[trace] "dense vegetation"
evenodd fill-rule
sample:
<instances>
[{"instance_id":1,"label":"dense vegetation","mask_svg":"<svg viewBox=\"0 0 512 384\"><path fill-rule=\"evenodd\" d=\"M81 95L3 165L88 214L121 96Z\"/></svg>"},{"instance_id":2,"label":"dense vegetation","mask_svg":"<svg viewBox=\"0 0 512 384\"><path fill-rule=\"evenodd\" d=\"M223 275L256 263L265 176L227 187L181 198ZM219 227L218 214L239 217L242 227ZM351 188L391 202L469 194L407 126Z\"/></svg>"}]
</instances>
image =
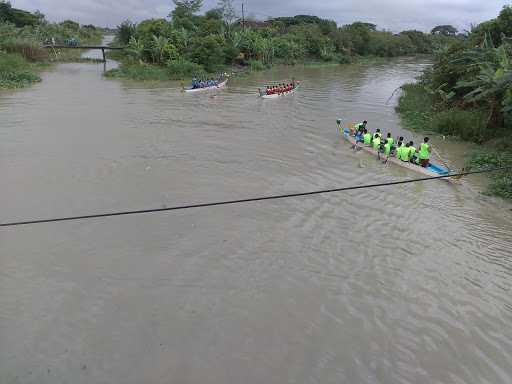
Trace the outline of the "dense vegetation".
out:
<instances>
[{"instance_id":1,"label":"dense vegetation","mask_svg":"<svg viewBox=\"0 0 512 384\"><path fill-rule=\"evenodd\" d=\"M472 30L467 39L453 41L449 46L436 52L434 64L422 74L417 83L404 85L398 108L407 127L411 128L419 128L456 136L479 143L488 143L488 147L493 149L474 154L470 161L471 166L512 165L512 8L506 5L497 18L480 24ZM502 196L512 198L512 172L503 172L495 176L490 192Z\"/></svg>"},{"instance_id":2,"label":"dense vegetation","mask_svg":"<svg viewBox=\"0 0 512 384\"><path fill-rule=\"evenodd\" d=\"M40 67L44 67L44 63L51 59L66 60L75 60L80 56L80 51L70 50L63 52L54 50L52 58L46 49L41 48L41 44L54 39L56 43L62 43L71 38L84 43L101 41L101 31L92 25L81 26L76 22L69 20L59 23L51 23L47 22L44 15L39 12L32 13L13 8L10 3L0 0L0 88L16 88L23 87L40 80L36 73Z\"/></svg>"},{"instance_id":3,"label":"dense vegetation","mask_svg":"<svg viewBox=\"0 0 512 384\"><path fill-rule=\"evenodd\" d=\"M340 27L333 21L305 15L275 18L265 21L241 20L237 17L231 0L220 0L216 8L208 10L203 16L198 14L202 6L202 0L174 0L175 8L170 14L170 19L149 19L136 24L127 21L119 25L115 44L129 47L123 54L116 57L122 61L122 66L110 75L140 78L173 78L180 79L194 74L212 73L233 65L247 66L253 69L262 69L273 64L292 64L310 61L348 63L355 57L372 55L386 57L432 52L436 48L453 38L445 32L428 34L412 30L396 34L378 30L374 24L358 22Z\"/></svg>"}]
</instances>

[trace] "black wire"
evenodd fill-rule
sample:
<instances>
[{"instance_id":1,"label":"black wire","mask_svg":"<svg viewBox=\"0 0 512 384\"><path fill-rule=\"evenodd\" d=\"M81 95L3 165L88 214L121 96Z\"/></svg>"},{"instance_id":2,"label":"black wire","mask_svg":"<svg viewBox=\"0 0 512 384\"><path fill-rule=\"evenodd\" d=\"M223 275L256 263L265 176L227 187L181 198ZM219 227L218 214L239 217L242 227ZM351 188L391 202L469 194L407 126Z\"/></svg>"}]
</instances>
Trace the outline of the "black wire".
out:
<instances>
[{"instance_id":1,"label":"black wire","mask_svg":"<svg viewBox=\"0 0 512 384\"><path fill-rule=\"evenodd\" d=\"M0 223L0 227L9 227L34 224L67 221L71 221L87 219L108 217L151 213L208 207L223 205L237 204L251 202L280 199L338 192L353 190L365 189L403 184L454 177L491 172L508 169L512 169L512 167L501 167L491 169L463 172L459 173L405 180L355 186L328 189L298 193L294 193L241 199L216 202L190 204L171 207L140 210L114 212L57 218L43 219L37 219L13 222Z\"/></svg>"}]
</instances>

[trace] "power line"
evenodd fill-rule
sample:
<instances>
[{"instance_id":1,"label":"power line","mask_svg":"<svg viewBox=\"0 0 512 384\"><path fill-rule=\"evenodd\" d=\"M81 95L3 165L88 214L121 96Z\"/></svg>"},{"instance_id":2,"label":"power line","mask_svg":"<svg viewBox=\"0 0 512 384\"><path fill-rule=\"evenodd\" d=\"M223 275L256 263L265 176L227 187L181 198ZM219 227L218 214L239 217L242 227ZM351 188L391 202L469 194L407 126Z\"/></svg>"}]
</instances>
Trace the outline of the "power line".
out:
<instances>
[{"instance_id":1,"label":"power line","mask_svg":"<svg viewBox=\"0 0 512 384\"><path fill-rule=\"evenodd\" d=\"M64 217L59 218L39 219L35 219L13 222L0 223L0 227L10 227L35 224L68 221L73 221L89 219L140 214L145 214L196 208L201 208L225 205L239 204L243 203L299 197L339 192L362 189L366 189L404 184L455 177L492 172L501 170L512 169L512 167L503 167L488 169L436 176L380 183L336 188L288 194L266 196L216 202L189 204L171 207L140 210L124 211Z\"/></svg>"}]
</instances>

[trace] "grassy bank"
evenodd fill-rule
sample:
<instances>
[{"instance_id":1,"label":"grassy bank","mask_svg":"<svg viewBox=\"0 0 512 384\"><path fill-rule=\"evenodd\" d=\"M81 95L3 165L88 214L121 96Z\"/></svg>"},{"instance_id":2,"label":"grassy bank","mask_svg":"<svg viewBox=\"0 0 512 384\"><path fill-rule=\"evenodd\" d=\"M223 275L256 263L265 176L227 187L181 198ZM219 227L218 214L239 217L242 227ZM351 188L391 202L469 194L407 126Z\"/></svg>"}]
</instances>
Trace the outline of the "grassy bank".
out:
<instances>
[{"instance_id":1,"label":"grassy bank","mask_svg":"<svg viewBox=\"0 0 512 384\"><path fill-rule=\"evenodd\" d=\"M466 39L452 42L444 49L435 52L433 65L425 70L419 78L418 83L405 85L397 109L405 126L411 129L427 130L457 137L480 144L480 150L469 155L468 165L473 168L483 168L507 166L512 165L512 7L504 6L496 18L482 23L472 29ZM491 174L492 182L488 193L512 199L512 170L496 174Z\"/></svg>"},{"instance_id":2,"label":"grassy bank","mask_svg":"<svg viewBox=\"0 0 512 384\"><path fill-rule=\"evenodd\" d=\"M33 84L41 81L41 78L36 74L41 70L48 67L44 64L38 63L40 64L31 63L18 54L0 54L0 89L13 89L26 87Z\"/></svg>"},{"instance_id":3,"label":"grassy bank","mask_svg":"<svg viewBox=\"0 0 512 384\"><path fill-rule=\"evenodd\" d=\"M101 30L91 25L81 25L71 20L67 20L60 23L49 23L41 13L32 14L28 12L13 8L10 3L4 1L0 18L0 89L22 88L40 81L39 72L55 62L67 62L84 61L81 57L83 50L49 50L42 47L43 43L54 41L58 44L90 44L99 43L102 38Z\"/></svg>"},{"instance_id":4,"label":"grassy bank","mask_svg":"<svg viewBox=\"0 0 512 384\"><path fill-rule=\"evenodd\" d=\"M400 114L403 126L413 131L432 132L439 133L448 136L454 136L469 141L481 143L493 138L494 132L486 129L486 112L475 108L463 109L453 106L448 107L441 101L437 102L435 95L424 86L418 83L402 85L402 94L399 99L397 110Z\"/></svg>"},{"instance_id":5,"label":"grassy bank","mask_svg":"<svg viewBox=\"0 0 512 384\"><path fill-rule=\"evenodd\" d=\"M468 159L467 164L470 169L484 169L494 167L512 167L512 146L502 139L503 140L494 140L488 143L480 150L471 154ZM512 171L508 170L509 171L501 171L491 174L491 184L485 194L502 197L508 199L512 199Z\"/></svg>"},{"instance_id":6,"label":"grassy bank","mask_svg":"<svg viewBox=\"0 0 512 384\"><path fill-rule=\"evenodd\" d=\"M481 144L478 151L468 154L467 159L467 168L472 169L482 169L498 167L512 166L512 133L503 128L487 129L487 110L474 107L463 109L455 105L448 106L445 102L423 85L419 83L407 84L403 86L397 109L400 115L402 124L407 129L429 133L437 133ZM512 171L504 171L490 174L491 182L486 194L512 199Z\"/></svg>"},{"instance_id":7,"label":"grassy bank","mask_svg":"<svg viewBox=\"0 0 512 384\"><path fill-rule=\"evenodd\" d=\"M345 57L332 61L305 60L289 63L281 60L277 60L271 64L266 64L259 60L252 59L248 60L242 65L224 66L217 71L212 73L207 72L204 66L184 59L172 60L163 65L149 63L127 59L126 55L118 51L108 52L107 57L120 62L119 67L106 72L105 76L109 78L114 78L127 79L139 81L164 81L183 80L188 82L194 75L202 78L209 77L215 77L219 72L238 73L238 74L268 70L274 67L287 67L291 68L296 66L313 67L330 67L348 64L376 64L389 61L392 58L386 58L374 56L357 56L350 58Z\"/></svg>"},{"instance_id":8,"label":"grassy bank","mask_svg":"<svg viewBox=\"0 0 512 384\"><path fill-rule=\"evenodd\" d=\"M165 65L154 65L141 62L132 62L128 61L122 62L118 68L106 72L104 76L111 78L121 78L142 81L159 81L182 80L190 80L191 76L195 75L201 77L206 77L207 73L202 66L185 60L174 60L169 62Z\"/></svg>"},{"instance_id":9,"label":"grassy bank","mask_svg":"<svg viewBox=\"0 0 512 384\"><path fill-rule=\"evenodd\" d=\"M83 50L73 49L49 50L41 48L39 43L32 41L21 40L17 41L13 41L3 44L0 50L0 89L13 89L26 87L41 81L41 79L38 74L43 70L50 68L52 64L71 62L90 62L94 63L101 62L101 60L91 59L81 57ZM100 43L101 37L89 42L92 43Z\"/></svg>"}]
</instances>

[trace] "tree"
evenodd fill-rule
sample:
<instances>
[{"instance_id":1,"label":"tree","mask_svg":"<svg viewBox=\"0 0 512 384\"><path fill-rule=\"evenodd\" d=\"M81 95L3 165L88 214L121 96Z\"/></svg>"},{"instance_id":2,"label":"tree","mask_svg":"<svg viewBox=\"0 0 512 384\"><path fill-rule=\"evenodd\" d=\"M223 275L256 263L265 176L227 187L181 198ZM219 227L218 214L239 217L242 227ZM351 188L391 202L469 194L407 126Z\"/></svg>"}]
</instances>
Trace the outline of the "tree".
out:
<instances>
[{"instance_id":1,"label":"tree","mask_svg":"<svg viewBox=\"0 0 512 384\"><path fill-rule=\"evenodd\" d=\"M145 52L145 48L143 43L139 40L132 36L129 41L127 48L127 52L130 57L134 59L140 61L138 62L142 64Z\"/></svg>"},{"instance_id":2,"label":"tree","mask_svg":"<svg viewBox=\"0 0 512 384\"><path fill-rule=\"evenodd\" d=\"M47 24L46 18L44 14L38 10L37 9L34 13L34 15L38 20L38 24L42 25L43 24Z\"/></svg>"},{"instance_id":3,"label":"tree","mask_svg":"<svg viewBox=\"0 0 512 384\"><path fill-rule=\"evenodd\" d=\"M203 0L173 0L174 5L175 3L175 8L170 15L172 18L177 17L189 17L196 13L200 10L202 6Z\"/></svg>"},{"instance_id":4,"label":"tree","mask_svg":"<svg viewBox=\"0 0 512 384\"><path fill-rule=\"evenodd\" d=\"M76 32L80 29L80 24L71 20L66 20L62 22L61 21L60 25L65 28Z\"/></svg>"},{"instance_id":5,"label":"tree","mask_svg":"<svg viewBox=\"0 0 512 384\"><path fill-rule=\"evenodd\" d=\"M504 6L497 18L484 22L473 28L470 35L470 39L473 45L480 45L484 40L490 36L494 45L498 46L501 44L503 36L512 37L512 7L508 6Z\"/></svg>"},{"instance_id":6,"label":"tree","mask_svg":"<svg viewBox=\"0 0 512 384\"><path fill-rule=\"evenodd\" d=\"M344 37L349 40L350 48L347 49L353 49L357 54L361 55L365 55L369 53L369 43L371 38L370 33L375 31L376 25L362 22L355 22L349 25L344 25L340 30L341 32L346 34Z\"/></svg>"},{"instance_id":7,"label":"tree","mask_svg":"<svg viewBox=\"0 0 512 384\"><path fill-rule=\"evenodd\" d=\"M198 12L201 9L203 0L173 0L175 7L173 11L168 15L171 17L173 24L176 29L184 28L188 30L192 30L195 29L195 20L196 16L194 14Z\"/></svg>"},{"instance_id":8,"label":"tree","mask_svg":"<svg viewBox=\"0 0 512 384\"><path fill-rule=\"evenodd\" d=\"M431 34L436 35L451 36L455 36L458 31L456 28L450 25L440 25L435 27L431 30Z\"/></svg>"},{"instance_id":9,"label":"tree","mask_svg":"<svg viewBox=\"0 0 512 384\"><path fill-rule=\"evenodd\" d=\"M512 106L509 104L511 95L510 90L512 87L512 60L509 53L510 47L503 45L497 48L492 47L489 39L484 42L483 46L466 52L465 58L469 66L477 67L479 71L478 75L467 80L462 80L458 82L456 88L462 89L466 91L464 99L469 102L488 104L489 112L487 123L488 126L501 126L503 121L503 114L509 114L512 110Z\"/></svg>"},{"instance_id":10,"label":"tree","mask_svg":"<svg viewBox=\"0 0 512 384\"><path fill-rule=\"evenodd\" d=\"M23 10L17 9L12 7L10 2L1 0L0 3L0 22L9 22L15 24L15 26L20 28L26 26L34 26L40 23L38 17L31 13Z\"/></svg>"},{"instance_id":11,"label":"tree","mask_svg":"<svg viewBox=\"0 0 512 384\"><path fill-rule=\"evenodd\" d=\"M420 31L414 30L407 30L409 31L404 31L400 33L400 35L408 37L414 46L417 53L428 53L432 51L432 43L430 39L429 39L427 35Z\"/></svg>"},{"instance_id":12,"label":"tree","mask_svg":"<svg viewBox=\"0 0 512 384\"><path fill-rule=\"evenodd\" d=\"M133 23L129 20L125 20L117 27L117 31L116 35L118 40L120 44L125 45L127 45L135 34L136 30L136 24Z\"/></svg>"},{"instance_id":13,"label":"tree","mask_svg":"<svg viewBox=\"0 0 512 384\"><path fill-rule=\"evenodd\" d=\"M166 37L162 36L157 36L153 35L152 38L153 39L152 44L151 51L154 63L163 64L169 60L177 58L177 50Z\"/></svg>"},{"instance_id":14,"label":"tree","mask_svg":"<svg viewBox=\"0 0 512 384\"><path fill-rule=\"evenodd\" d=\"M217 7L220 11L222 15L222 17L224 21L227 25L231 25L236 19L237 18L233 3L233 0L219 0L218 3Z\"/></svg>"},{"instance_id":15,"label":"tree","mask_svg":"<svg viewBox=\"0 0 512 384\"><path fill-rule=\"evenodd\" d=\"M224 64L225 60L223 46L224 46L224 42L221 36L215 35L210 35L205 37L196 37L192 39L191 55L194 61L195 62L203 65L208 72L213 72L220 69Z\"/></svg>"}]
</instances>

